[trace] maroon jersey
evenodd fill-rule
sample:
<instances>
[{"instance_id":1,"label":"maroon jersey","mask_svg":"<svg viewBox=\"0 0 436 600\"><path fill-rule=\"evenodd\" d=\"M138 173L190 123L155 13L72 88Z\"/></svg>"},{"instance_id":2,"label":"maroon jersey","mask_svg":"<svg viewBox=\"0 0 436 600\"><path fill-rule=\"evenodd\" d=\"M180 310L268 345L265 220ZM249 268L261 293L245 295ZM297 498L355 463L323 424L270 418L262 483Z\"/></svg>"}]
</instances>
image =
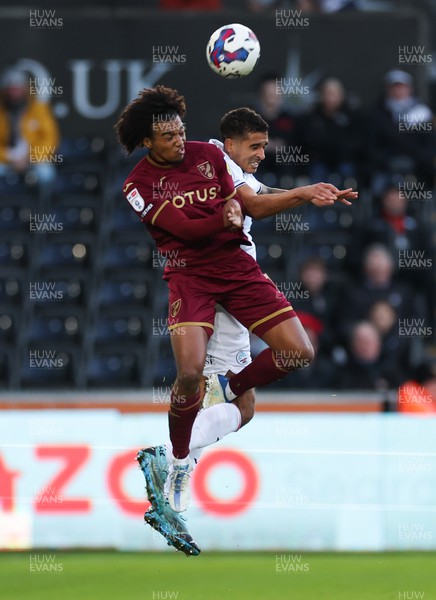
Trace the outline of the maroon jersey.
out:
<instances>
[{"instance_id":1,"label":"maroon jersey","mask_svg":"<svg viewBox=\"0 0 436 600\"><path fill-rule=\"evenodd\" d=\"M123 190L128 201L146 225L158 248L164 256L177 258L177 265L183 264L185 268L197 270L222 256L228 256L239 248L241 244L251 244L241 230L230 232L224 228L222 208L226 201L236 195L232 178L229 172L222 152L212 144L200 142L186 142L184 160L176 165L163 166L156 163L148 155L141 160L131 172L124 183ZM168 259L165 274L175 270Z\"/></svg>"}]
</instances>

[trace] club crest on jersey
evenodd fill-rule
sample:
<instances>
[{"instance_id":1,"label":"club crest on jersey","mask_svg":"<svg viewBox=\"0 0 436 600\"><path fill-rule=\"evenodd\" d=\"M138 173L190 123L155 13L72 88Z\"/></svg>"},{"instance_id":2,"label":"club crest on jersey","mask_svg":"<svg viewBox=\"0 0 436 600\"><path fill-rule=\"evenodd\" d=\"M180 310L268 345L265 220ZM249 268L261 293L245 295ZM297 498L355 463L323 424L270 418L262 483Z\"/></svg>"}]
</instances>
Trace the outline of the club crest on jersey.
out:
<instances>
[{"instance_id":1,"label":"club crest on jersey","mask_svg":"<svg viewBox=\"0 0 436 600\"><path fill-rule=\"evenodd\" d=\"M129 192L126 196L126 197L128 201L134 209L135 211L140 212L144 209L145 205L145 201L144 200L137 189L138 188L135 188Z\"/></svg>"},{"instance_id":2,"label":"club crest on jersey","mask_svg":"<svg viewBox=\"0 0 436 600\"><path fill-rule=\"evenodd\" d=\"M198 169L203 176L208 179L212 179L215 175L215 171L213 165L208 161L205 162L198 165L197 166Z\"/></svg>"},{"instance_id":3,"label":"club crest on jersey","mask_svg":"<svg viewBox=\"0 0 436 600\"><path fill-rule=\"evenodd\" d=\"M171 305L170 313L172 318L176 317L181 307L181 303L182 301L183 300L179 299L174 302Z\"/></svg>"}]
</instances>

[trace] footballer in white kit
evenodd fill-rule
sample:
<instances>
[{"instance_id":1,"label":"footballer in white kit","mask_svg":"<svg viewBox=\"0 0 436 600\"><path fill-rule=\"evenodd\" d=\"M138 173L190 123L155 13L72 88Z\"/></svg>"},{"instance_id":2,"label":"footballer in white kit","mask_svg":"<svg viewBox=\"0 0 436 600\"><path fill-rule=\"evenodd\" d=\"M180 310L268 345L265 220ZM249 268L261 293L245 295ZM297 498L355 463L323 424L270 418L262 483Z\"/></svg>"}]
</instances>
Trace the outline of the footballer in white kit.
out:
<instances>
[{"instance_id":1,"label":"footballer in white kit","mask_svg":"<svg viewBox=\"0 0 436 600\"><path fill-rule=\"evenodd\" d=\"M226 374L229 370L236 374L242 370L247 364L251 363L249 331L241 324L220 305L216 305L216 312L214 324L214 332L208 342L206 363L203 374L209 376L215 374ZM252 174L246 173L225 153L223 142L210 138L209 142L221 149L234 182L236 189L243 184L249 185L258 195L262 189L262 185ZM250 232L252 224L252 217L245 216L243 230L248 239L253 243L249 246L245 245L240 247L256 260L256 248L253 242Z\"/></svg>"}]
</instances>

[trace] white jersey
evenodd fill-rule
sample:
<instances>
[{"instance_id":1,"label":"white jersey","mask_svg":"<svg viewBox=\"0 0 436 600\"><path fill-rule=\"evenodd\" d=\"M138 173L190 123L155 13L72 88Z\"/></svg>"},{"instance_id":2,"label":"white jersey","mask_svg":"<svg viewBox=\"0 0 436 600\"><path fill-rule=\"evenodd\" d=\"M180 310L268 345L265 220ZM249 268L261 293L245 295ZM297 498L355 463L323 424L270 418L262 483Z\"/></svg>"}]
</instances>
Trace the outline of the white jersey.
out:
<instances>
[{"instance_id":1,"label":"white jersey","mask_svg":"<svg viewBox=\"0 0 436 600\"><path fill-rule=\"evenodd\" d=\"M245 173L224 150L223 143L215 139L211 139L208 141L218 147L223 153L234 183L236 189L245 183L250 186L256 194L260 193L262 186L260 182L251 174ZM256 259L256 248L252 240L252 237L250 232L252 225L252 218L248 216L244 217L243 231L248 240L252 242L252 246L243 245L240 247L255 259Z\"/></svg>"},{"instance_id":2,"label":"white jersey","mask_svg":"<svg viewBox=\"0 0 436 600\"><path fill-rule=\"evenodd\" d=\"M214 326L214 332L208 342L206 363L203 372L206 376L217 373L224 374L230 369L234 374L240 371L251 362L249 333L247 329L219 305L217 305ZM225 152L223 145L219 140L212 139L208 141L221 149L232 176L236 189L243 184L249 185L256 193L260 193L262 185L252 174L245 173ZM256 249L250 233L253 218L246 216L244 220L243 230L248 239L253 243L249 246L243 244L241 248L256 259Z\"/></svg>"}]
</instances>

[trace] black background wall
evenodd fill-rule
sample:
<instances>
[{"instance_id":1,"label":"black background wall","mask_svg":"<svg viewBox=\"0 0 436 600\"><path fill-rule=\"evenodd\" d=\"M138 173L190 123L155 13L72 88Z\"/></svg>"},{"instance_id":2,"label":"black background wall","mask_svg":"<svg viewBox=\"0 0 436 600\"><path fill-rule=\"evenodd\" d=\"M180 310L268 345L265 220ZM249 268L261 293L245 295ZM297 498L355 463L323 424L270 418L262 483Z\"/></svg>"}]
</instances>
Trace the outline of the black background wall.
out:
<instances>
[{"instance_id":1,"label":"black background wall","mask_svg":"<svg viewBox=\"0 0 436 600\"><path fill-rule=\"evenodd\" d=\"M311 90L323 76L333 75L343 80L347 88L361 98L365 107L376 101L381 87L381 78L387 70L398 67L398 49L400 45L428 45L428 26L423 16L405 11L394 15L385 13L347 12L331 15L309 15L307 27L279 27L274 12L258 15L242 11L195 14L187 12L169 13L134 8L100 9L97 4L87 9L70 10L60 7L36 10L55 10L55 18L62 19L62 27L38 29L30 25L30 8L5 9L0 20L1 66L16 65L27 70L30 75L54 78L54 86L62 89L62 93L52 97L51 102L60 121L64 135L100 134L112 139L112 125L120 111L142 87L160 83L175 87L186 96L188 107L187 121L190 128L190 136L201 139L216 134L219 118L226 109L252 102L260 77L266 73L275 73L280 77L293 78ZM255 71L247 77L237 80L226 80L214 74L205 62L205 47L210 34L223 24L241 21L253 29L261 42L261 59ZM406 67L414 76L420 96L427 100L428 91L425 68L421 66ZM177 49L171 63L153 62L167 45ZM299 111L309 98L296 95L287 99Z\"/></svg>"}]
</instances>

